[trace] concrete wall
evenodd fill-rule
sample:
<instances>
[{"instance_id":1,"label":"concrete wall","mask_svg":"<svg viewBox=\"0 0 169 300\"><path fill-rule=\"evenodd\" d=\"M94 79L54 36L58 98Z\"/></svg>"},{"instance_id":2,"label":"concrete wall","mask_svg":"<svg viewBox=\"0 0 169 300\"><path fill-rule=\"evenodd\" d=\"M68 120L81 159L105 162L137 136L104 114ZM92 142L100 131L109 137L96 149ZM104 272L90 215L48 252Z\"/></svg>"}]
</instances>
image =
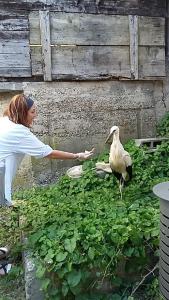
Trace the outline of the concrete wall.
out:
<instances>
[{"instance_id":1,"label":"concrete wall","mask_svg":"<svg viewBox=\"0 0 169 300\"><path fill-rule=\"evenodd\" d=\"M78 82L24 83L23 90L27 95L31 94L36 103L38 111L38 117L32 131L44 142L50 145L55 149L73 152L88 150L95 147L97 153L102 152L105 146L104 142L109 132L111 126L116 125L120 126L120 134L122 142L130 138L139 138L154 137L156 134L156 124L169 107L169 94L168 81L166 78L166 82L158 81L120 81L98 81ZM27 157L23 162L16 180L16 184L23 187L34 184L43 184L56 181L59 176L64 173L68 168L77 163L73 161L64 161L44 159L38 160L34 158ZM0 95L0 107L1 113L11 97L14 93L5 93Z\"/></svg>"}]
</instances>

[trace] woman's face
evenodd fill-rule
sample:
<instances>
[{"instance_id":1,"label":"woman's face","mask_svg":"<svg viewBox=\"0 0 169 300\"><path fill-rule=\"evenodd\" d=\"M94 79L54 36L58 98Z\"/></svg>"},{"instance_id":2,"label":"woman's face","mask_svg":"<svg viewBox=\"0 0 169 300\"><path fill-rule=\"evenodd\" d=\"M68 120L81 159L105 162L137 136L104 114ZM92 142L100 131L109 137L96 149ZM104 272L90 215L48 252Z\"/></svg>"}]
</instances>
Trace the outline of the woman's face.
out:
<instances>
[{"instance_id":1,"label":"woman's face","mask_svg":"<svg viewBox=\"0 0 169 300\"><path fill-rule=\"evenodd\" d=\"M33 106L28 110L27 118L27 122L30 127L33 123L33 122L37 115L36 108L35 104L31 105Z\"/></svg>"}]
</instances>

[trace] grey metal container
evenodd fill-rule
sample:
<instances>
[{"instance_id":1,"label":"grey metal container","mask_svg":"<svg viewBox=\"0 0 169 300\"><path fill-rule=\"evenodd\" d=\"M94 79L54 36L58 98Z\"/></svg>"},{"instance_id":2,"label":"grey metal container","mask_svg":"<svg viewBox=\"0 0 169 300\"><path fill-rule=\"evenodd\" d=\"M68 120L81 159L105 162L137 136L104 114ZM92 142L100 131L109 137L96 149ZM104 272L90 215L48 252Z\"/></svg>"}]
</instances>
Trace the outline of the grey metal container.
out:
<instances>
[{"instance_id":1,"label":"grey metal container","mask_svg":"<svg viewBox=\"0 0 169 300\"><path fill-rule=\"evenodd\" d=\"M164 183L157 184L153 189L154 194L160 198L160 254L159 271L159 275L160 289L161 293L165 299L169 300L169 182L162 182Z\"/></svg>"}]
</instances>

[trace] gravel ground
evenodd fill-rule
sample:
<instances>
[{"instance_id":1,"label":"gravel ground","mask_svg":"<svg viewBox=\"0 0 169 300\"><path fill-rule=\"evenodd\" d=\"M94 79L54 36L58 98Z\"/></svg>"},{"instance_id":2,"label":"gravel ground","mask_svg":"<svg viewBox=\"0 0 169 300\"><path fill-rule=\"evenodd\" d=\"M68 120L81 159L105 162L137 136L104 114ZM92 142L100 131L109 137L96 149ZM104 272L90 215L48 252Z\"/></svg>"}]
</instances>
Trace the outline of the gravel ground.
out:
<instances>
[{"instance_id":1,"label":"gravel ground","mask_svg":"<svg viewBox=\"0 0 169 300\"><path fill-rule=\"evenodd\" d=\"M11 268L11 275L10 273L4 276L0 276L0 300L26 300L25 295L25 291L24 278L23 271L22 273L18 275L18 269L19 268L15 267L13 272Z\"/></svg>"}]
</instances>

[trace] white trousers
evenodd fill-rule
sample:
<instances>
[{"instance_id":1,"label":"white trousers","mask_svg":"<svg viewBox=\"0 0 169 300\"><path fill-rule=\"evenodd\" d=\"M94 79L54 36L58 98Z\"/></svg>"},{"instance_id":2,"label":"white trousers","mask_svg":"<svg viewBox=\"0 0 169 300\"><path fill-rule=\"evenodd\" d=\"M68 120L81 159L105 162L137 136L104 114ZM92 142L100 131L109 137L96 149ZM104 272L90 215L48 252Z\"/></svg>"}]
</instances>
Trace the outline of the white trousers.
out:
<instances>
[{"instance_id":1,"label":"white trousers","mask_svg":"<svg viewBox=\"0 0 169 300\"><path fill-rule=\"evenodd\" d=\"M5 167L0 167L0 205L4 205L2 206L6 205L5 196Z\"/></svg>"},{"instance_id":2,"label":"white trousers","mask_svg":"<svg viewBox=\"0 0 169 300\"><path fill-rule=\"evenodd\" d=\"M6 158L3 167L0 167L0 205L5 205L9 206L12 205L12 195L11 197L12 191L12 185L13 179L20 164L25 154L15 153Z\"/></svg>"}]
</instances>

